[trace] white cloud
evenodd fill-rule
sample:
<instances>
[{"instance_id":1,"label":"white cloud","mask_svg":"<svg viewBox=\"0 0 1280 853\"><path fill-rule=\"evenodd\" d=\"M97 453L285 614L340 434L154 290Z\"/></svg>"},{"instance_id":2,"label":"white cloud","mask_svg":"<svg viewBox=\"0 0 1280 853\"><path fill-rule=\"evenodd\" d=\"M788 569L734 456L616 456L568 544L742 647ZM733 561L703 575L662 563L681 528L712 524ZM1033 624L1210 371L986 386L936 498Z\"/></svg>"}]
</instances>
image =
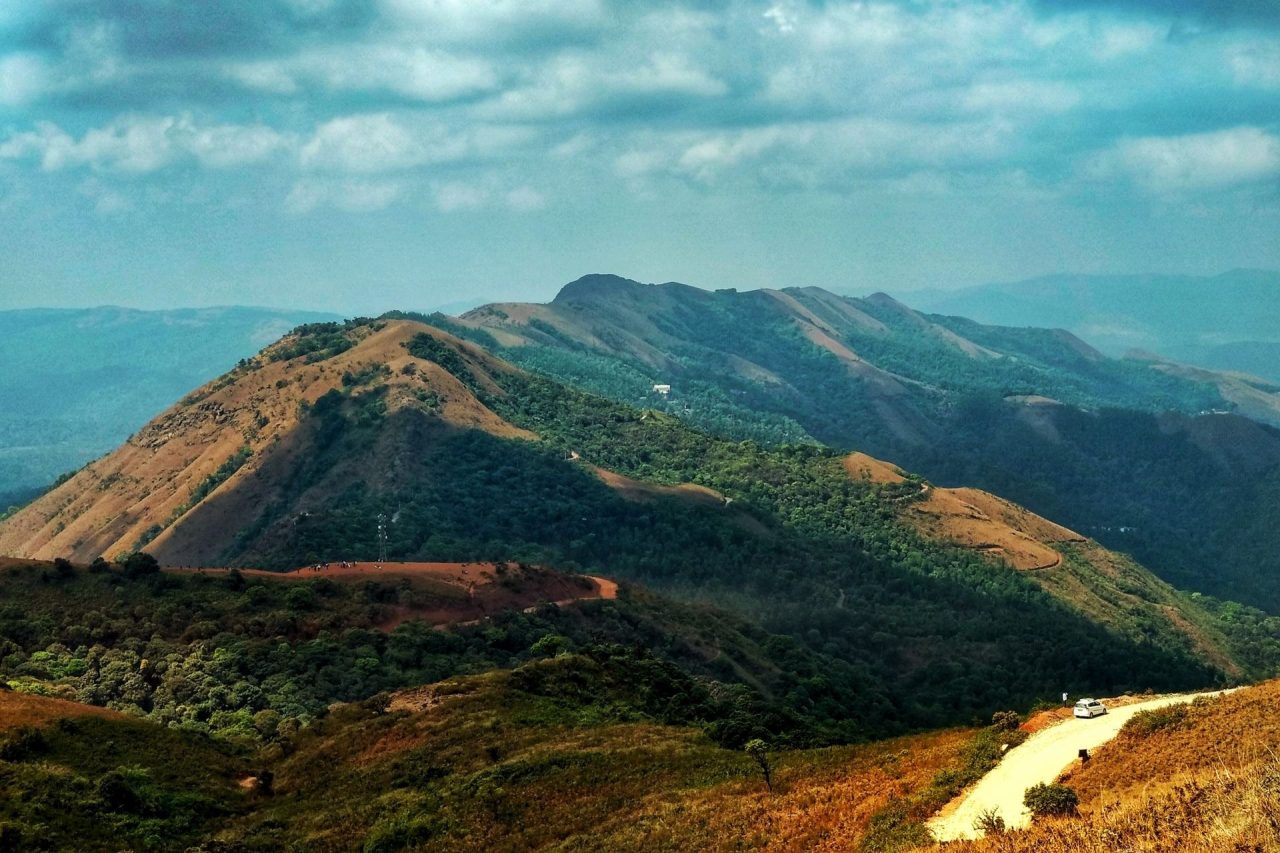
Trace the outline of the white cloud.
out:
<instances>
[{"instance_id":1,"label":"white cloud","mask_svg":"<svg viewBox=\"0 0 1280 853\"><path fill-rule=\"evenodd\" d=\"M437 208L443 212L468 211L481 209L489 202L490 196L489 190L483 187L461 182L449 182L436 187L433 194Z\"/></svg>"},{"instance_id":2,"label":"white cloud","mask_svg":"<svg viewBox=\"0 0 1280 853\"><path fill-rule=\"evenodd\" d=\"M544 195L531 187L523 186L509 191L505 196L505 204L512 210L518 212L534 212L546 207L546 199Z\"/></svg>"},{"instance_id":3,"label":"white cloud","mask_svg":"<svg viewBox=\"0 0 1280 853\"><path fill-rule=\"evenodd\" d=\"M189 116L130 116L120 117L101 127L90 129L78 140L53 123L41 122L33 130L14 134L0 143L0 158L15 159L36 158L44 171L56 171L68 168L87 167L95 171L128 174L144 174L154 172L184 160L192 160L210 168L243 166L264 161L290 144L288 138L265 126L219 125L199 125Z\"/></svg>"},{"instance_id":4,"label":"white cloud","mask_svg":"<svg viewBox=\"0 0 1280 853\"><path fill-rule=\"evenodd\" d=\"M50 73L46 63L40 57L30 54L21 53L0 57L0 106L21 106L35 99L46 92L51 86Z\"/></svg>"},{"instance_id":5,"label":"white cloud","mask_svg":"<svg viewBox=\"0 0 1280 853\"><path fill-rule=\"evenodd\" d=\"M429 125L411 130L386 112L342 117L322 124L301 148L300 161L304 168L339 172L368 173L404 170L432 163L459 159L468 151L468 143L463 137L449 133L439 125Z\"/></svg>"},{"instance_id":6,"label":"white cloud","mask_svg":"<svg viewBox=\"0 0 1280 853\"><path fill-rule=\"evenodd\" d=\"M1280 38L1267 41L1258 41L1241 45L1233 45L1226 52L1227 61L1232 71L1235 82L1240 85L1268 88L1280 88Z\"/></svg>"},{"instance_id":7,"label":"white cloud","mask_svg":"<svg viewBox=\"0 0 1280 853\"><path fill-rule=\"evenodd\" d=\"M610 15L599 0L382 0L381 7L388 19L397 23L418 28L435 39L453 42L473 42L489 44L525 40L538 37L552 38L584 33L608 24Z\"/></svg>"},{"instance_id":8,"label":"white cloud","mask_svg":"<svg viewBox=\"0 0 1280 853\"><path fill-rule=\"evenodd\" d=\"M404 187L398 182L383 180L326 180L306 179L295 184L284 201L285 211L297 215L306 214L324 206L351 213L362 213L375 212L389 207L403 196Z\"/></svg>"},{"instance_id":9,"label":"white cloud","mask_svg":"<svg viewBox=\"0 0 1280 853\"><path fill-rule=\"evenodd\" d=\"M358 44L315 49L283 59L234 64L225 69L227 76L245 86L266 93L288 95L302 90L359 93L391 93L413 101L436 103L480 94L495 89L500 81L491 63L480 58L461 56L420 46L392 44Z\"/></svg>"},{"instance_id":10,"label":"white cloud","mask_svg":"<svg viewBox=\"0 0 1280 853\"><path fill-rule=\"evenodd\" d=\"M1255 127L1240 127L1214 132L1165 137L1146 137L1123 140L1094 162L1095 173L1105 177L1118 171L1148 190L1164 193L1214 189L1273 179L1280 175L1280 138Z\"/></svg>"}]
</instances>

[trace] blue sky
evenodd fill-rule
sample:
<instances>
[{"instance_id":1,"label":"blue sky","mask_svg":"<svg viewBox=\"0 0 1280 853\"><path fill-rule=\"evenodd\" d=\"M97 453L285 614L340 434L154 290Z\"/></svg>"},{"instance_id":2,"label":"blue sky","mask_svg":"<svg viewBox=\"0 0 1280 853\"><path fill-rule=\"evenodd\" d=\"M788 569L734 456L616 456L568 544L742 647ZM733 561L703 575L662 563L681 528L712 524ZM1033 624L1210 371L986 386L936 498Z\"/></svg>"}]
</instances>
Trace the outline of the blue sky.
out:
<instances>
[{"instance_id":1,"label":"blue sky","mask_svg":"<svg viewBox=\"0 0 1280 853\"><path fill-rule=\"evenodd\" d=\"M679 280L708 287L818 285L849 292L957 286L1057 272L1217 272L1237 266L1280 268L1280 5L1272 0L1031 0L1023 2L795 2L552 0L11 0L0 12L0 307L115 303L146 307L246 303L366 313L475 299L543 299L581 273L614 272L649 281Z\"/></svg>"}]
</instances>

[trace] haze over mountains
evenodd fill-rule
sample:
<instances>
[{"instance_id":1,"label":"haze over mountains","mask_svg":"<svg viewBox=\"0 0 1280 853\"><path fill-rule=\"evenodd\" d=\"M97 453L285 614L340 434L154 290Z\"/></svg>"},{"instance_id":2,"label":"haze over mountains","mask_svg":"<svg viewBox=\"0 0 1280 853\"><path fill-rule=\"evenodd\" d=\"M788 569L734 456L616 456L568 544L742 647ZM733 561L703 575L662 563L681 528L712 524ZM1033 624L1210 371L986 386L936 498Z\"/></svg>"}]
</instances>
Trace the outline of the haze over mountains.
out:
<instances>
[{"instance_id":1,"label":"haze over mountains","mask_svg":"<svg viewBox=\"0 0 1280 853\"><path fill-rule=\"evenodd\" d=\"M157 311L104 307L85 309L37 309L0 312L0 420L0 511L15 501L24 500L65 473L106 452L177 397L234 365L301 322L333 318L316 312L235 307Z\"/></svg>"},{"instance_id":2,"label":"haze over mountains","mask_svg":"<svg viewBox=\"0 0 1280 853\"><path fill-rule=\"evenodd\" d=\"M967 317L981 322L1007 326L1061 327L1070 330L1108 354L1119 357L1132 350L1142 350L1211 369L1245 372L1280 383L1280 273L1260 270L1235 270L1214 276L1105 276L1059 275L1025 281L954 290L913 291L901 294L902 300L922 311Z\"/></svg>"}]
</instances>

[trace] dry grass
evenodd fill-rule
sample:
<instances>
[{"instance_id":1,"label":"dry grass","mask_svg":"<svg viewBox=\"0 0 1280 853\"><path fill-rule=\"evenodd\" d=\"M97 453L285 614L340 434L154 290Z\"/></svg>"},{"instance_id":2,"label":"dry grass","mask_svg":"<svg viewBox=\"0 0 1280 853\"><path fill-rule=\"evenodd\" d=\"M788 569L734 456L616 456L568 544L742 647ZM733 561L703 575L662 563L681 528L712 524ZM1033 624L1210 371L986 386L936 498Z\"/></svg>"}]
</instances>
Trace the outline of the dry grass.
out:
<instances>
[{"instance_id":1,"label":"dry grass","mask_svg":"<svg viewBox=\"0 0 1280 853\"><path fill-rule=\"evenodd\" d=\"M1114 850L1195 853L1280 850L1280 716L1274 712L1280 699L1280 682L1272 682L1212 700L1199 700L1186 707L1186 715L1169 715L1146 729L1131 723L1114 742L1099 750L1088 766L1069 775L1066 781L1081 797L1081 817L1043 822L1023 831L945 847L954 853L1000 853Z\"/></svg>"},{"instance_id":2,"label":"dry grass","mask_svg":"<svg viewBox=\"0 0 1280 853\"><path fill-rule=\"evenodd\" d=\"M53 698L19 693L0 689L0 732L20 726L44 726L59 719L76 717L93 716L111 718L123 718L121 714L106 709Z\"/></svg>"},{"instance_id":3,"label":"dry grass","mask_svg":"<svg viewBox=\"0 0 1280 853\"><path fill-rule=\"evenodd\" d=\"M872 745L801 752L782 757L776 770L775 793L769 794L758 779L741 780L699 789L647 795L633 809L620 813L604 835L572 845L570 849L691 850L843 851L856 849L866 835L871 818L893 799L907 797L926 787L940 771L956 762L973 732L952 731L894 740Z\"/></svg>"}]
</instances>

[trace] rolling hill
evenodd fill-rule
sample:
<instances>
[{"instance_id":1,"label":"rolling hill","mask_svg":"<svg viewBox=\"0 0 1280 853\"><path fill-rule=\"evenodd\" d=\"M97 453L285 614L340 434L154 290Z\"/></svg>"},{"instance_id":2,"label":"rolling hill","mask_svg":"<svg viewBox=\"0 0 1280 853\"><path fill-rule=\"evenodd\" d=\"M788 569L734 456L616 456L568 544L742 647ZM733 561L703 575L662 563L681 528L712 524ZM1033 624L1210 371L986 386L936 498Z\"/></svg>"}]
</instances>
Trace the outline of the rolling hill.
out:
<instances>
[{"instance_id":1,"label":"rolling hill","mask_svg":"<svg viewBox=\"0 0 1280 853\"><path fill-rule=\"evenodd\" d=\"M1256 375L1280 383L1280 329L1274 319L1280 315L1280 273L1260 270L1235 270L1214 276L1056 276L1005 284L994 284L952 291L921 291L901 294L902 299L916 308L935 313L956 315L1003 326L1059 327L1068 329L1110 354L1119 356L1131 350L1144 350L1209 369Z\"/></svg>"},{"instance_id":2,"label":"rolling hill","mask_svg":"<svg viewBox=\"0 0 1280 853\"><path fill-rule=\"evenodd\" d=\"M320 313L236 307L155 311L102 307L89 309L0 311L0 363L6 367L0 379L0 398L6 403L0 411L0 512L35 495L60 476L111 449L178 396L225 371L303 321L333 319Z\"/></svg>"},{"instance_id":3,"label":"rolling hill","mask_svg":"<svg viewBox=\"0 0 1280 853\"><path fill-rule=\"evenodd\" d=\"M1280 550L1271 534L1275 496L1280 494L1280 432L1271 425L1279 396L1266 383L1144 359L1112 360L1064 330L991 327L960 318L920 314L883 295L854 300L814 288L714 293L679 284L645 285L612 276L590 276L568 285L549 305L510 304L481 307L456 319L436 317L432 320L524 367L625 402L669 412L715 434L777 445L810 442L869 453L944 485L971 486L991 491L1134 557L1177 586L1280 610Z\"/></svg>"},{"instance_id":4,"label":"rolling hill","mask_svg":"<svg viewBox=\"0 0 1280 853\"><path fill-rule=\"evenodd\" d=\"M0 525L0 550L20 556L120 557L141 547L169 566L232 566L289 569L310 563L369 559L384 547L391 559L413 561L512 561L639 582L686 601L709 601L768 632L769 679L717 652L727 641L712 636L690 641L705 671L788 699L821 738L844 739L960 720L1069 689L1197 686L1271 671L1270 623L1242 607L1225 620L1217 605L1180 594L1137 565L994 497L922 488L922 481L870 482L842 454L809 444L772 449L697 433L674 417L624 406L514 368L475 345L414 321L392 319L306 326L171 407L122 446ZM946 494L952 518L935 530L912 517L939 517L933 502ZM1030 549L1035 564L1019 565L1018 547ZM973 513L987 515L986 527L973 528Z\"/></svg>"}]
</instances>

